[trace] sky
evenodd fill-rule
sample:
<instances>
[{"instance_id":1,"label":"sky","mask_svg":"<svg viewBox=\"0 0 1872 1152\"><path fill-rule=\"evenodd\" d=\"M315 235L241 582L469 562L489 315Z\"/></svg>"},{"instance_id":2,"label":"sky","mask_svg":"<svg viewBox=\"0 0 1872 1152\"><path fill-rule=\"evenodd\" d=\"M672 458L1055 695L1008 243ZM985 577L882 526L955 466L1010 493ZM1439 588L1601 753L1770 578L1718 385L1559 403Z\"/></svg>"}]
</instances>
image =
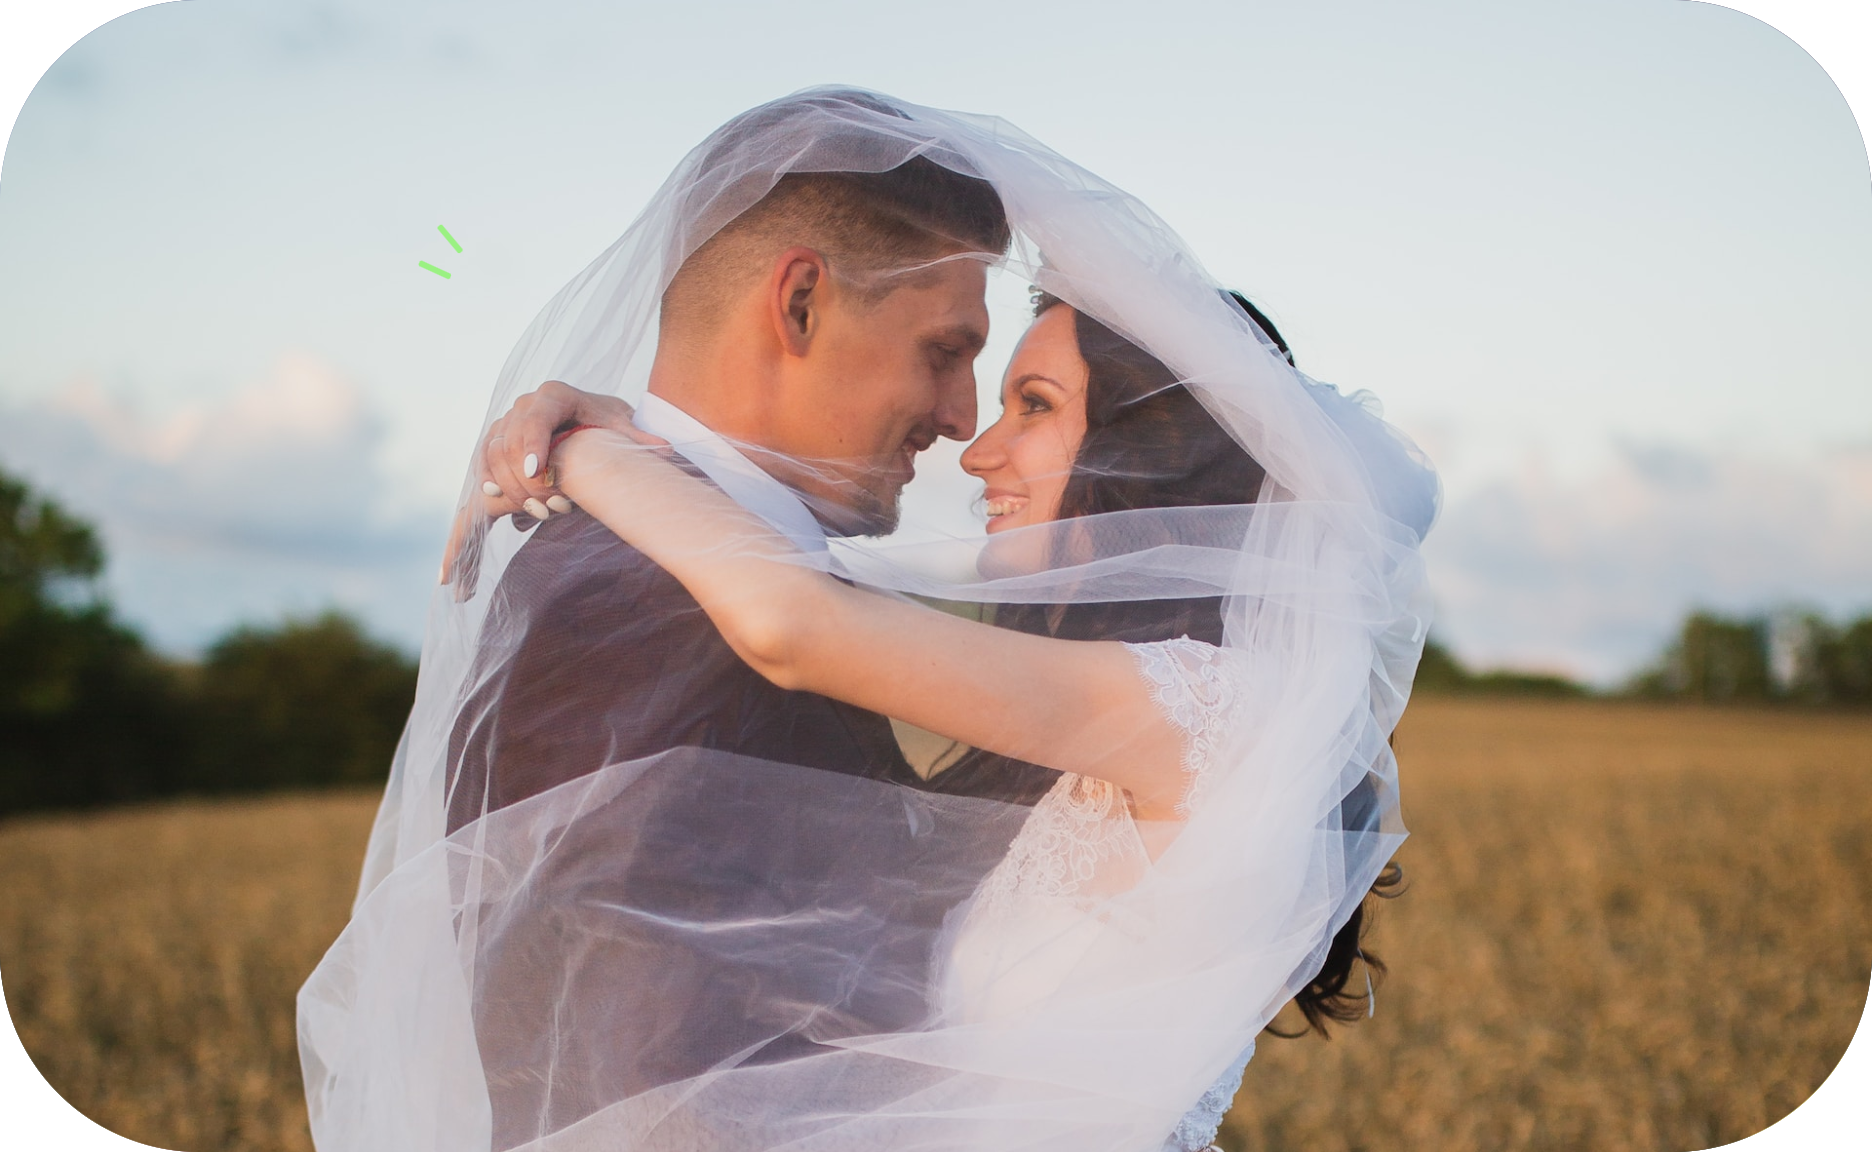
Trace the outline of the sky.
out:
<instances>
[{"instance_id":1,"label":"sky","mask_svg":"<svg viewBox=\"0 0 1872 1152\"><path fill-rule=\"evenodd\" d=\"M1863 137L1827 74L1784 35L1736 11L1669 0L1562 3L949 3L940 8L827 1L810 9L759 4L347 4L197 0L132 12L85 37L46 74L23 108L0 169L0 462L102 525L111 557L108 587L124 613L169 651L194 653L232 624L341 605L412 650L418 642L447 518L500 362L544 301L623 230L683 153L735 111L813 83L861 83L924 104L998 114L1146 201L1187 239L1213 274L1265 306L1312 377L1376 394L1443 472L1445 512L1426 545L1442 637L1468 660L1615 681L1655 654L1691 606L1739 612L1806 604L1837 616L1872 610L1872 282L1872 184ZM925 498L965 509L950 454L930 453ZM1003 322L978 371L987 394L1015 331Z\"/></svg>"}]
</instances>

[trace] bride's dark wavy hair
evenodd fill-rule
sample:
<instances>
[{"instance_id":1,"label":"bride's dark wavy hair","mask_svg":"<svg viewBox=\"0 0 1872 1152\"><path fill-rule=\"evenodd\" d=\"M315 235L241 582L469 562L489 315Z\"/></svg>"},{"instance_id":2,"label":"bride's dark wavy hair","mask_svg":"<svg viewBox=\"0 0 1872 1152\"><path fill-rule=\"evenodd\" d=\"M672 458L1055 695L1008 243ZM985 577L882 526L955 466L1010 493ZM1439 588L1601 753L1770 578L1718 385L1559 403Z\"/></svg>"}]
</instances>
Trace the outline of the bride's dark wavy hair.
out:
<instances>
[{"instance_id":1,"label":"bride's dark wavy hair","mask_svg":"<svg viewBox=\"0 0 1872 1152\"><path fill-rule=\"evenodd\" d=\"M1060 520L1126 510L1254 503L1267 474L1165 364L1082 311L1074 310L1075 337L1087 368L1086 429L1056 514ZM995 617L998 625L1061 638L1150 642L1185 636L1220 646L1223 639L1223 600L1217 597L1144 601L1005 606ZM1322 968L1293 999L1306 1024L1291 1034L1268 1026L1275 1035L1293 1039L1313 1031L1329 1037L1328 1021L1351 1023L1370 1012L1368 992L1346 988L1359 961L1375 982L1387 971L1384 963L1362 945L1374 898L1391 899L1403 892L1403 870L1392 861L1329 944ZM1341 825L1348 831L1376 828L1377 798L1375 782L1367 776L1341 802ZM1241 293L1228 294L1292 365L1292 352L1272 322ZM1037 292L1033 311L1036 318L1063 303L1057 297Z\"/></svg>"}]
</instances>

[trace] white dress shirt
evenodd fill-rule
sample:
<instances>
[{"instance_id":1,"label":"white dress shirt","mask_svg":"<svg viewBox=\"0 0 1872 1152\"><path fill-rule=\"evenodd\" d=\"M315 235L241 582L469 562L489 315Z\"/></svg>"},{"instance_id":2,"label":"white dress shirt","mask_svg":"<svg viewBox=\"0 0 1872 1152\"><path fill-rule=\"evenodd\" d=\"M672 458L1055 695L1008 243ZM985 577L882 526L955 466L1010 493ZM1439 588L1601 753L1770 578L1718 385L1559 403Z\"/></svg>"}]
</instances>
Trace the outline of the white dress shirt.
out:
<instances>
[{"instance_id":1,"label":"white dress shirt","mask_svg":"<svg viewBox=\"0 0 1872 1152\"><path fill-rule=\"evenodd\" d=\"M735 502L766 521L804 552L824 552L828 548L824 529L796 494L755 464L719 434L662 397L646 393L636 408L633 424L641 430L669 441L673 449L694 465Z\"/></svg>"}]
</instances>

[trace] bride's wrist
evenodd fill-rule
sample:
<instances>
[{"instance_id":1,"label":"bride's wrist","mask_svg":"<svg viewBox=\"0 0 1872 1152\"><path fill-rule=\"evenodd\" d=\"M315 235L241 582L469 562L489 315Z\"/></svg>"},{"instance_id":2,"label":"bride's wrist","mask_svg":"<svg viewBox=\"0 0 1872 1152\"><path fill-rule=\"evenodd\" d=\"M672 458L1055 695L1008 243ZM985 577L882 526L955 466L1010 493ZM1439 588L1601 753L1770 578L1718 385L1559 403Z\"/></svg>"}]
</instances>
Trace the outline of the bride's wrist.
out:
<instances>
[{"instance_id":1,"label":"bride's wrist","mask_svg":"<svg viewBox=\"0 0 1872 1152\"><path fill-rule=\"evenodd\" d=\"M595 438L587 433L608 431L601 426L590 424L579 424L556 433L551 440L548 455L549 479L553 486L570 496L576 497L570 489L577 486L578 479L588 470L592 463L590 455Z\"/></svg>"},{"instance_id":2,"label":"bride's wrist","mask_svg":"<svg viewBox=\"0 0 1872 1152\"><path fill-rule=\"evenodd\" d=\"M560 445L577 433L589 430L601 429L602 425L591 423L576 423L562 428L554 433L549 443L547 454L549 461Z\"/></svg>"}]
</instances>

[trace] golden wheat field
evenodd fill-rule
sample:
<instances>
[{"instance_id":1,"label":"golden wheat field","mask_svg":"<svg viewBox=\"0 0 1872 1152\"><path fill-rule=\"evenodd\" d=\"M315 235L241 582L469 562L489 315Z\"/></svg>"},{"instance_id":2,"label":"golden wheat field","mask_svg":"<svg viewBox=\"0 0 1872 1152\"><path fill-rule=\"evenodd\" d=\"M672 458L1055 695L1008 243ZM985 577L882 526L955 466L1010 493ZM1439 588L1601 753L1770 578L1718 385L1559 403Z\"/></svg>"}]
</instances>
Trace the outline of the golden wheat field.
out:
<instances>
[{"instance_id":1,"label":"golden wheat field","mask_svg":"<svg viewBox=\"0 0 1872 1152\"><path fill-rule=\"evenodd\" d=\"M1548 1149L1681 1150L1715 1147L1764 1128L1806 1098L1839 1060L1860 1018L1872 969L1872 717L1645 707L1605 703L1424 700L1414 705L1397 740L1404 771L1409 892L1383 908L1370 942L1393 969L1378 991L1376 1018L1337 1030L1332 1041L1264 1039L1220 1142L1231 1152ZM308 1149L292 1016L294 991L345 919L374 797L342 794L249 801L180 803L105 814L15 819L0 829L0 975L13 1019L38 1067L69 1101L115 1131L162 1147L195 1150Z\"/></svg>"}]
</instances>

